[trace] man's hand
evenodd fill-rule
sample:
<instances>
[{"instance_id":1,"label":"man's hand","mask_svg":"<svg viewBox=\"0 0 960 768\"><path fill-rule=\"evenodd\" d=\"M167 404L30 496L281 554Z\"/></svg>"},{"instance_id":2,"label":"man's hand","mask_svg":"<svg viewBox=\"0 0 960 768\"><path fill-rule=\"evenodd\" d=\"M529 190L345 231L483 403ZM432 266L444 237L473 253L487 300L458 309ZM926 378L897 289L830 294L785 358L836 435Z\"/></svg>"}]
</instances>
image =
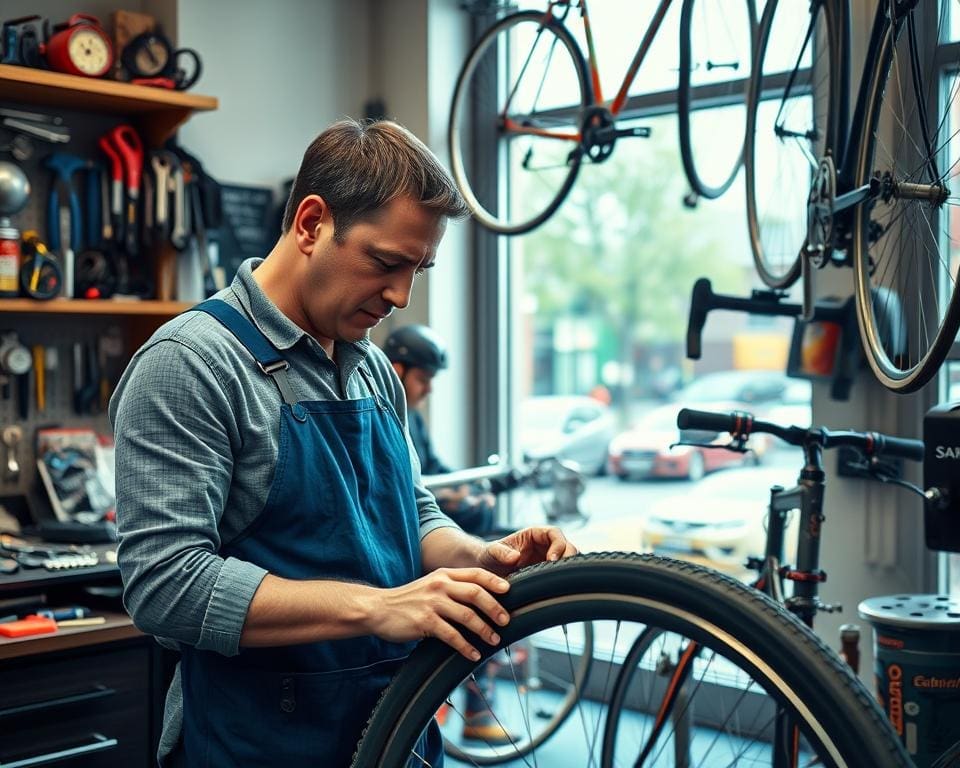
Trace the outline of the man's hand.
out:
<instances>
[{"instance_id":1,"label":"man's hand","mask_svg":"<svg viewBox=\"0 0 960 768\"><path fill-rule=\"evenodd\" d=\"M572 556L578 553L577 548L567 540L561 530L555 527L529 527L516 532L504 538L486 544L480 554L480 566L503 576L526 566L545 561L553 561Z\"/></svg>"},{"instance_id":2,"label":"man's hand","mask_svg":"<svg viewBox=\"0 0 960 768\"><path fill-rule=\"evenodd\" d=\"M440 568L419 579L400 587L378 591L378 602L370 622L370 632L387 641L402 642L432 637L440 639L471 660L479 660L481 653L462 636L460 629L464 627L495 647L501 639L491 625L507 625L509 616L493 595L508 592L509 583L490 572L479 568Z\"/></svg>"}]
</instances>

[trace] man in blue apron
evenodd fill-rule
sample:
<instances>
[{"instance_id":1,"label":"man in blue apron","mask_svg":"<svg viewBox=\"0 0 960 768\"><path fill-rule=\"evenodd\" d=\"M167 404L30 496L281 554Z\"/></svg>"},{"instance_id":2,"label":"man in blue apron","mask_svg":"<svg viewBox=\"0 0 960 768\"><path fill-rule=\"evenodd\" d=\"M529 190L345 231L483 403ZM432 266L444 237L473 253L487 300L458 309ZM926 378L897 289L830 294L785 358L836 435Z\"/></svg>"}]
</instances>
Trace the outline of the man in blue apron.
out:
<instances>
[{"instance_id":1,"label":"man in blue apron","mask_svg":"<svg viewBox=\"0 0 960 768\"><path fill-rule=\"evenodd\" d=\"M464 215L463 202L445 171L422 143L396 124L341 121L322 133L307 150L287 203L282 236L266 259L245 261L230 287L160 328L133 358L112 399L110 411L116 438L119 551L125 604L140 628L181 649L181 662L168 694L159 758L162 766L346 766L377 696L417 640L433 635L472 659L480 656L463 635L463 626L490 644L508 618L496 598L509 588L501 576L523 565L576 553L555 528L530 528L490 544L468 536L443 515L419 480L419 467L407 434L403 389L384 355L367 340L369 330L396 308L406 307L415 276L433 265L447 219ZM427 733L417 751L435 766L443 760L436 730Z\"/></svg>"}]
</instances>

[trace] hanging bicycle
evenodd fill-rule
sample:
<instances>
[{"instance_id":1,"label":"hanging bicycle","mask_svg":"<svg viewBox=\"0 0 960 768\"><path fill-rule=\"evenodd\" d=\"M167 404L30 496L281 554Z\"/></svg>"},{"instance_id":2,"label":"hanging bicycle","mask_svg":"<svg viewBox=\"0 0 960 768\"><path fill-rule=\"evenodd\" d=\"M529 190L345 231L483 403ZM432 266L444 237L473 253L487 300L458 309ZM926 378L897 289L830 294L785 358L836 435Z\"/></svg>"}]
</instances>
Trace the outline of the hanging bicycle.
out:
<instances>
[{"instance_id":1,"label":"hanging bicycle","mask_svg":"<svg viewBox=\"0 0 960 768\"><path fill-rule=\"evenodd\" d=\"M529 232L547 220L568 196L583 162L606 162L619 138L649 136L649 128L618 125L635 78L661 27L673 0L659 0L613 101L604 101L587 0L551 0L543 10L520 11L502 17L484 32L468 56L457 81L447 130L453 175L477 221L491 231L511 235ZM714 198L728 189L742 162L742 139L734 137L723 150L699 151L698 137L711 126L701 127L693 96L703 88L711 104L743 104L756 22L754 0L683 0L680 23L678 102L681 156L694 196ZM566 21L573 10L579 14L586 52ZM485 162L473 163L474 155L482 156Z\"/></svg>"}]
</instances>

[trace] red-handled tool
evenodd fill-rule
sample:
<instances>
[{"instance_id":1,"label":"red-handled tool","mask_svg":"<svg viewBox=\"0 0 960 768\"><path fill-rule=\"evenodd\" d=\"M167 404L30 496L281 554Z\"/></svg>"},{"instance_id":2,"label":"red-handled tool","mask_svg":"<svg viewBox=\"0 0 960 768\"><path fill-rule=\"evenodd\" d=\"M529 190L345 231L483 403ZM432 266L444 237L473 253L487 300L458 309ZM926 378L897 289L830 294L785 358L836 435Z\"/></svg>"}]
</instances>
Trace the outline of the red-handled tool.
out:
<instances>
[{"instance_id":1,"label":"red-handled tool","mask_svg":"<svg viewBox=\"0 0 960 768\"><path fill-rule=\"evenodd\" d=\"M139 243L136 219L144 155L142 143L136 131L130 124L120 124L106 134L106 138L121 159L123 170L123 179L126 195L126 209L124 239L125 248L128 254L135 255L139 248ZM115 171L111 174L115 180Z\"/></svg>"},{"instance_id":2,"label":"red-handled tool","mask_svg":"<svg viewBox=\"0 0 960 768\"><path fill-rule=\"evenodd\" d=\"M113 235L117 239L121 238L124 202L123 179L123 162L117 149L111 141L109 135L102 135L99 140L99 147L108 156L110 163L110 199L109 206Z\"/></svg>"}]
</instances>

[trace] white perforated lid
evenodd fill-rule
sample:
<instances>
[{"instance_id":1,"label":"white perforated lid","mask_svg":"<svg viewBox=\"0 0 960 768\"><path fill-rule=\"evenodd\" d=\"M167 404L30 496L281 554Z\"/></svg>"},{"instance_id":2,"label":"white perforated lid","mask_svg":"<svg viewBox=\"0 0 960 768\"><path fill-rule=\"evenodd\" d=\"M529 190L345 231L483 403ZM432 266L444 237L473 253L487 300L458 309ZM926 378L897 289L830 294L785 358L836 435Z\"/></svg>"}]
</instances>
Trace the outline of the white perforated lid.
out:
<instances>
[{"instance_id":1,"label":"white perforated lid","mask_svg":"<svg viewBox=\"0 0 960 768\"><path fill-rule=\"evenodd\" d=\"M945 630L960 630L960 598L937 594L898 594L898 595L874 597L862 601L858 607L859 617L872 622L912 628L924 627Z\"/></svg>"}]
</instances>

